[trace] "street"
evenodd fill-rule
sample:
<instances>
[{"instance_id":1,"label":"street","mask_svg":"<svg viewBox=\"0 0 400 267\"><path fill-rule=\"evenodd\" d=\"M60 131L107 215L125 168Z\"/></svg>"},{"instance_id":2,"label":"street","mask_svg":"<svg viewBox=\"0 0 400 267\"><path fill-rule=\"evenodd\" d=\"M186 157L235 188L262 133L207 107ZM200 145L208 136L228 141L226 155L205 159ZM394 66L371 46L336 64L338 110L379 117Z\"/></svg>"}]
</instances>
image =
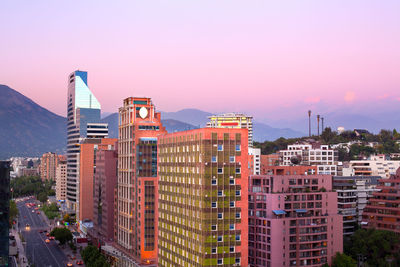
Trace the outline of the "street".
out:
<instances>
[{"instance_id":1,"label":"street","mask_svg":"<svg viewBox=\"0 0 400 267\"><path fill-rule=\"evenodd\" d=\"M19 210L19 228L26 242L26 252L27 258L37 266L41 266L46 267L50 266L54 267L59 266L66 266L69 261L67 257L58 245L57 245L55 240L51 240L47 245L45 241L47 238L45 233L39 233L40 230L46 230L50 233L50 227L43 217L42 213L38 214L36 211L32 213L33 208L28 208L25 203L33 202L33 200L28 200L26 201L20 201L17 206ZM26 224L30 224L30 229L26 228Z\"/></svg>"}]
</instances>

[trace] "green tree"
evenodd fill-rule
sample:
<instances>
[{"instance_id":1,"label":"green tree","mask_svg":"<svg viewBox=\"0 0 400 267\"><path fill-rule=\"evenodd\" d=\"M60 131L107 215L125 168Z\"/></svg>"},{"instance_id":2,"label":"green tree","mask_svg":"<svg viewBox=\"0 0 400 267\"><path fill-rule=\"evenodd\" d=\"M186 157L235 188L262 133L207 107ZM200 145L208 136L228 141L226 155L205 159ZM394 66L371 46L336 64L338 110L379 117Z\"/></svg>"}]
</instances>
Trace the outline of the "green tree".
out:
<instances>
[{"instance_id":1,"label":"green tree","mask_svg":"<svg viewBox=\"0 0 400 267\"><path fill-rule=\"evenodd\" d=\"M395 235L389 231L370 229L358 229L353 235L350 240L351 244L344 247L350 251L345 251L346 254L351 255L352 259L357 259L358 255L362 255L366 257L367 263L371 266L387 266L387 258L399 258L396 249L399 243L399 237Z\"/></svg>"},{"instance_id":2,"label":"green tree","mask_svg":"<svg viewBox=\"0 0 400 267\"><path fill-rule=\"evenodd\" d=\"M9 217L9 222L11 228L13 222L17 216L19 212L16 204L14 200L10 200L10 204Z\"/></svg>"},{"instance_id":3,"label":"green tree","mask_svg":"<svg viewBox=\"0 0 400 267\"><path fill-rule=\"evenodd\" d=\"M345 254L344 254L337 252L335 256L334 257L331 267L356 267L357 265L355 260L351 257Z\"/></svg>"},{"instance_id":4,"label":"green tree","mask_svg":"<svg viewBox=\"0 0 400 267\"><path fill-rule=\"evenodd\" d=\"M330 127L326 127L322 133L321 136L322 141L326 144L331 144L334 139L336 135L336 133L332 131Z\"/></svg>"},{"instance_id":5,"label":"green tree","mask_svg":"<svg viewBox=\"0 0 400 267\"><path fill-rule=\"evenodd\" d=\"M71 231L68 229L64 227L62 228L55 228L51 231L50 235L55 237L55 239L59 241L61 245L64 245L66 242L71 241L72 241L73 237Z\"/></svg>"},{"instance_id":6,"label":"green tree","mask_svg":"<svg viewBox=\"0 0 400 267\"><path fill-rule=\"evenodd\" d=\"M48 197L46 193L44 192L40 192L37 196L37 198L40 202L45 203L47 201Z\"/></svg>"},{"instance_id":7,"label":"green tree","mask_svg":"<svg viewBox=\"0 0 400 267\"><path fill-rule=\"evenodd\" d=\"M95 246L90 245L83 249L81 253L82 259L83 259L86 266L91 267L107 267L111 266L109 262L108 263L106 259Z\"/></svg>"}]
</instances>

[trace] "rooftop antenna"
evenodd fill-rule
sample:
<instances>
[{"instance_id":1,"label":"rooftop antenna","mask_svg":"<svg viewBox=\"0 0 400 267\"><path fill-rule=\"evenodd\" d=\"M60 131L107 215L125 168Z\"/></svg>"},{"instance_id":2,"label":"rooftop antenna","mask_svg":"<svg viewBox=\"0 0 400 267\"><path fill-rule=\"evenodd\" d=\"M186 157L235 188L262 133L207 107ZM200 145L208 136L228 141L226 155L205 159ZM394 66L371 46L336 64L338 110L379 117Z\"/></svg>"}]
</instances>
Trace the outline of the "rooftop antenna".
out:
<instances>
[{"instance_id":1,"label":"rooftop antenna","mask_svg":"<svg viewBox=\"0 0 400 267\"><path fill-rule=\"evenodd\" d=\"M322 122L321 132L325 131L324 130L324 119L325 118L321 117L321 124Z\"/></svg>"},{"instance_id":2,"label":"rooftop antenna","mask_svg":"<svg viewBox=\"0 0 400 267\"><path fill-rule=\"evenodd\" d=\"M311 137L311 123L310 119L311 115L311 110L308 110L309 124L309 137Z\"/></svg>"},{"instance_id":3,"label":"rooftop antenna","mask_svg":"<svg viewBox=\"0 0 400 267\"><path fill-rule=\"evenodd\" d=\"M318 129L317 131L318 135L317 133L318 137L320 135L319 130L319 129L320 115L317 115L317 125Z\"/></svg>"}]
</instances>

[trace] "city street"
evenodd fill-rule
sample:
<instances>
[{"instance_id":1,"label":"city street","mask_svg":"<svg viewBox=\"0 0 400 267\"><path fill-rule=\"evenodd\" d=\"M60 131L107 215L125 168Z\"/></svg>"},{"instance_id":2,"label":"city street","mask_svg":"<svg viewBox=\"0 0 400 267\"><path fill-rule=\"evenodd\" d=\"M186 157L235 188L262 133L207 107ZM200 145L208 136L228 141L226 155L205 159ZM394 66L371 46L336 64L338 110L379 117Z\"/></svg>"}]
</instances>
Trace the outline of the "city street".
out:
<instances>
[{"instance_id":1,"label":"city street","mask_svg":"<svg viewBox=\"0 0 400 267\"><path fill-rule=\"evenodd\" d=\"M50 231L50 227L43 217L42 213L32 212L33 208L27 208L26 203L32 202L32 200L17 202L17 206L19 210L19 228L26 242L26 255L29 260L34 263L35 266L41 266L46 267L50 266L54 267L59 266L66 266L69 261L67 257L58 245L57 245L55 240L50 240L50 243L46 244L45 240L47 240L46 233L40 233L39 230L45 230ZM30 224L30 229L26 228L26 224Z\"/></svg>"}]
</instances>

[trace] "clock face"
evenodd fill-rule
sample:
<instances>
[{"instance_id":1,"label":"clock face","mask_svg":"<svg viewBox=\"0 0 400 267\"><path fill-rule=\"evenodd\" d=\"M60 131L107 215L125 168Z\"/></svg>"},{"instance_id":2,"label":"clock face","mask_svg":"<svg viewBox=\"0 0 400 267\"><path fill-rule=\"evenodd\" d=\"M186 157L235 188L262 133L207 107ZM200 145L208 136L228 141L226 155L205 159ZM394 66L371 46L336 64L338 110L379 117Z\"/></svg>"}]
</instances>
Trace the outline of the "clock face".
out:
<instances>
[{"instance_id":1,"label":"clock face","mask_svg":"<svg viewBox=\"0 0 400 267\"><path fill-rule=\"evenodd\" d=\"M141 107L139 111L139 114L142 119L145 119L147 117L148 113L148 112L147 108L143 107Z\"/></svg>"}]
</instances>

